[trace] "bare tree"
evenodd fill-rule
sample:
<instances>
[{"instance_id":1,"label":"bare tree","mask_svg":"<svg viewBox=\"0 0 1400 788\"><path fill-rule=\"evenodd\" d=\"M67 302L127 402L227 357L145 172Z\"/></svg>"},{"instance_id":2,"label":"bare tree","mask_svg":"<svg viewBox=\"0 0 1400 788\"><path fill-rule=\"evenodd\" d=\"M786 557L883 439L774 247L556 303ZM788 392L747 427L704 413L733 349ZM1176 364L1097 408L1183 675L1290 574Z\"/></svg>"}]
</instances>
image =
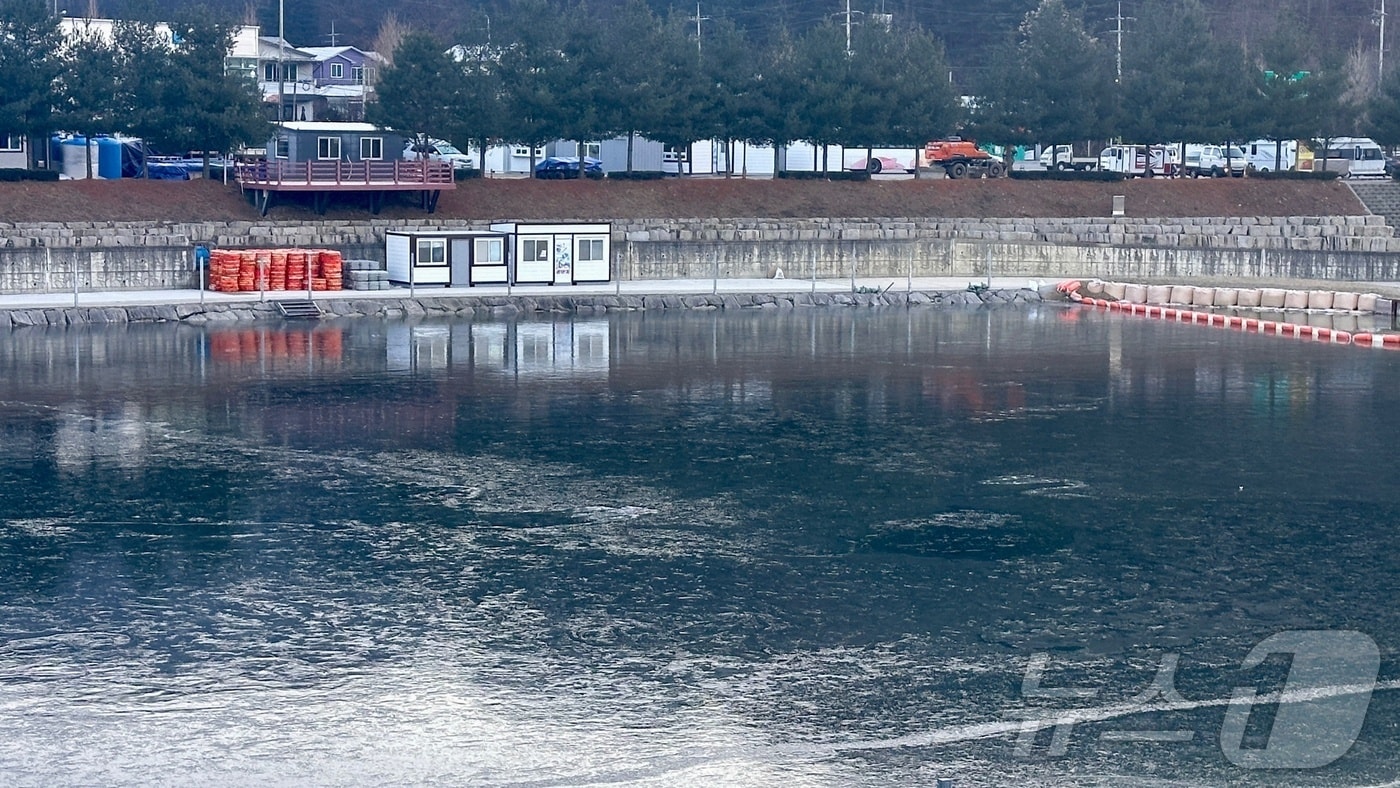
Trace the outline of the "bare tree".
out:
<instances>
[{"instance_id":1,"label":"bare tree","mask_svg":"<svg viewBox=\"0 0 1400 788\"><path fill-rule=\"evenodd\" d=\"M1341 92L1332 125L1344 134L1357 133L1369 123L1369 106L1379 92L1376 53L1358 41L1349 51L1341 67L1339 85Z\"/></svg>"},{"instance_id":2,"label":"bare tree","mask_svg":"<svg viewBox=\"0 0 1400 788\"><path fill-rule=\"evenodd\" d=\"M374 50L383 58L386 66L393 66L394 51L396 51L410 28L400 21L393 11L386 14L372 45Z\"/></svg>"},{"instance_id":3,"label":"bare tree","mask_svg":"<svg viewBox=\"0 0 1400 788\"><path fill-rule=\"evenodd\" d=\"M1364 47L1359 41L1350 50L1345 61L1346 89L1343 95L1343 102L1348 105L1360 107L1377 94L1379 88L1377 69L1377 54L1375 50Z\"/></svg>"}]
</instances>

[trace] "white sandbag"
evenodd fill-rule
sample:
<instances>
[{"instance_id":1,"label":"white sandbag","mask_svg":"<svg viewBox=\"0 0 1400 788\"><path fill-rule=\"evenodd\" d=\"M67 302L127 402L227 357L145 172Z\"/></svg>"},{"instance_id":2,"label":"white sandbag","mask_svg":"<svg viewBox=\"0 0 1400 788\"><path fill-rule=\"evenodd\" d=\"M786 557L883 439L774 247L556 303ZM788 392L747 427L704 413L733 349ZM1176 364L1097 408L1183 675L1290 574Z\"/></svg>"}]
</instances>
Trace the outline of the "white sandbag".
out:
<instances>
[{"instance_id":1,"label":"white sandbag","mask_svg":"<svg viewBox=\"0 0 1400 788\"><path fill-rule=\"evenodd\" d=\"M1213 305L1221 307L1235 306L1238 298L1238 291L1233 288L1216 288L1214 296Z\"/></svg>"},{"instance_id":2,"label":"white sandbag","mask_svg":"<svg viewBox=\"0 0 1400 788\"><path fill-rule=\"evenodd\" d=\"M1281 289L1269 288L1265 288L1260 290L1261 296L1260 306L1264 308L1280 309L1284 307L1286 302L1286 291Z\"/></svg>"},{"instance_id":3,"label":"white sandbag","mask_svg":"<svg viewBox=\"0 0 1400 788\"><path fill-rule=\"evenodd\" d=\"M1237 291L1237 305L1241 307L1255 308L1261 306L1262 302L1262 291L1259 289L1251 289L1241 289Z\"/></svg>"},{"instance_id":4,"label":"white sandbag","mask_svg":"<svg viewBox=\"0 0 1400 788\"><path fill-rule=\"evenodd\" d=\"M1355 311L1357 307L1358 299L1359 294L1352 292L1342 292L1340 291L1333 294L1332 308L1335 309L1349 311Z\"/></svg>"},{"instance_id":5,"label":"white sandbag","mask_svg":"<svg viewBox=\"0 0 1400 788\"><path fill-rule=\"evenodd\" d=\"M1283 306L1288 309L1304 309L1308 308L1309 300L1309 295L1307 291L1287 290L1285 293L1285 297Z\"/></svg>"}]
</instances>

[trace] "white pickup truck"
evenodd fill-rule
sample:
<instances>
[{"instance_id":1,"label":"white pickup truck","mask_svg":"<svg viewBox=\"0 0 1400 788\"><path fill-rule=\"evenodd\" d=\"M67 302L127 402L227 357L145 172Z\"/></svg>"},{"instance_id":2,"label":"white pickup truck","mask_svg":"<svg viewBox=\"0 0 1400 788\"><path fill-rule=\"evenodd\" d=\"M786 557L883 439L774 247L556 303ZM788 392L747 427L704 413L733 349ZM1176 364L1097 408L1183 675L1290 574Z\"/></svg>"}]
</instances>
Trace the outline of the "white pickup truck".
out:
<instances>
[{"instance_id":1,"label":"white pickup truck","mask_svg":"<svg viewBox=\"0 0 1400 788\"><path fill-rule=\"evenodd\" d=\"M1192 144L1188 143L1185 147L1185 155L1183 163L1183 170L1186 175L1192 177L1222 177L1226 176L1241 177L1248 167L1248 158L1242 149L1234 145Z\"/></svg>"},{"instance_id":2,"label":"white pickup truck","mask_svg":"<svg viewBox=\"0 0 1400 788\"><path fill-rule=\"evenodd\" d=\"M1097 155L1076 156L1074 146L1063 144L1049 147L1042 152L1038 160L1042 167L1048 170L1053 169L1061 171L1074 170L1096 170L1099 166L1101 158Z\"/></svg>"}]
</instances>

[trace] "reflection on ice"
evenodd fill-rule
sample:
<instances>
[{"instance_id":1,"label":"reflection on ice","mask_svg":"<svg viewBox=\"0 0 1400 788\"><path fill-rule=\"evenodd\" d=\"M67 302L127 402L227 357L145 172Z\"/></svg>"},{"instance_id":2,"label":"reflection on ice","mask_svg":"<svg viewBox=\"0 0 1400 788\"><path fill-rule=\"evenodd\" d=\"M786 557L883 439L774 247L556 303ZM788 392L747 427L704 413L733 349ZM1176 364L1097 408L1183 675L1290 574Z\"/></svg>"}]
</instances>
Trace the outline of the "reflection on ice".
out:
<instances>
[{"instance_id":1,"label":"reflection on ice","mask_svg":"<svg viewBox=\"0 0 1400 788\"><path fill-rule=\"evenodd\" d=\"M606 376L609 370L609 322L604 319L560 319L552 321L528 321L445 324L393 324L387 328L386 349L387 368L391 371L427 372L451 367L516 376Z\"/></svg>"}]
</instances>

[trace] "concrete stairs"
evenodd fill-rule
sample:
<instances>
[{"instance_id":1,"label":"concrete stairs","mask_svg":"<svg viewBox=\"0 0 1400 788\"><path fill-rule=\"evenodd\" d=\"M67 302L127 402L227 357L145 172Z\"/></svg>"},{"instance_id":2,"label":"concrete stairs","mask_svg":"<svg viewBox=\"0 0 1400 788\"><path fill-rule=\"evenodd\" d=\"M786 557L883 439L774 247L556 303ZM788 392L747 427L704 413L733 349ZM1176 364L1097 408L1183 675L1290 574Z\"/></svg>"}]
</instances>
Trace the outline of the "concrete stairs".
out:
<instances>
[{"instance_id":1,"label":"concrete stairs","mask_svg":"<svg viewBox=\"0 0 1400 788\"><path fill-rule=\"evenodd\" d=\"M1372 214L1384 217L1386 224L1394 230L1400 229L1400 182L1388 178L1383 180L1347 181L1348 185Z\"/></svg>"}]
</instances>

